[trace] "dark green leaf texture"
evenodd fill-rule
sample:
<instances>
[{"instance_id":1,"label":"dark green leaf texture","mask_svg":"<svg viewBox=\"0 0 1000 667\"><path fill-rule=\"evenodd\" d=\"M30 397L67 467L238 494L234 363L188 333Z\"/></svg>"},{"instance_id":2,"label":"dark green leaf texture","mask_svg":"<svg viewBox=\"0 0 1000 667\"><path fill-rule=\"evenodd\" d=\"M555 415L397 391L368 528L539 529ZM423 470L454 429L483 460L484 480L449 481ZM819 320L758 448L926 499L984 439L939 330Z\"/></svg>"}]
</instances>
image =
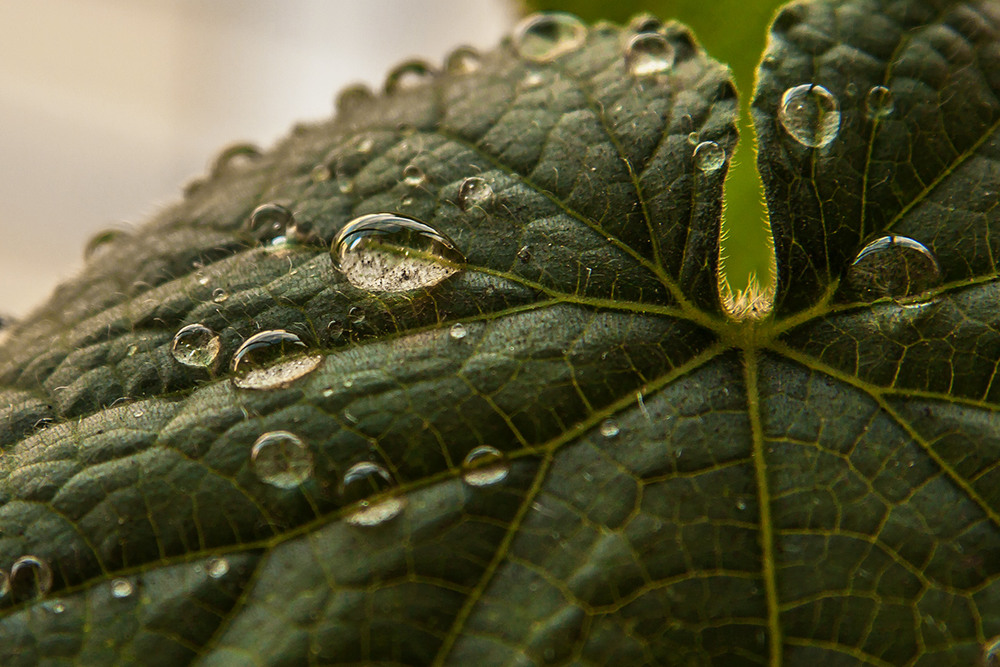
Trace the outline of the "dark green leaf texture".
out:
<instances>
[{"instance_id":1,"label":"dark green leaf texture","mask_svg":"<svg viewBox=\"0 0 1000 667\"><path fill-rule=\"evenodd\" d=\"M1000 633L1000 424L997 413L1000 146L1000 6L994 2L850 0L794 4L777 16L753 101L779 271L774 314L740 322L725 313L717 285L718 236L725 169L697 169L693 143L715 141L729 157L735 146L736 96L725 68L709 59L679 25L661 28L677 55L667 75L634 79L622 62L628 31L606 25L590 29L585 44L546 63L530 62L505 42L473 72L451 72L370 100L348 98L333 121L301 127L269 153L239 155L133 236L113 239L82 275L11 332L0 352L0 568L29 553L53 564L53 589L41 598L9 593L0 616L0 664L272 665L325 664L972 665ZM432 288L369 293L344 280L322 244L267 247L244 224L256 205L285 203L327 243L356 215L391 211L423 220L450 237L468 260L463 270ZM940 264L943 282L919 297L859 303L842 285L855 255L873 236L906 235L928 246ZM323 357L317 370L281 388L258 392L234 386L227 362L242 341L263 329L294 331ZM840 102L840 132L828 146L810 149L794 141L776 118L785 89L808 83L824 86ZM292 490L264 484L249 465L252 445L263 432L293 431L313 452L315 473ZM399 483L370 502L406 501L400 515L367 527L346 520L357 508L339 493L346 471L361 461L378 462ZM181 365L169 353L175 331L197 321L220 333L221 362L203 372ZM463 482L462 459L482 444L503 450L511 470L502 481L485 487ZM892 114L873 120L864 108L867 89L885 84L895 96ZM475 207L458 205L463 180L486 179L495 194Z\"/></svg>"}]
</instances>

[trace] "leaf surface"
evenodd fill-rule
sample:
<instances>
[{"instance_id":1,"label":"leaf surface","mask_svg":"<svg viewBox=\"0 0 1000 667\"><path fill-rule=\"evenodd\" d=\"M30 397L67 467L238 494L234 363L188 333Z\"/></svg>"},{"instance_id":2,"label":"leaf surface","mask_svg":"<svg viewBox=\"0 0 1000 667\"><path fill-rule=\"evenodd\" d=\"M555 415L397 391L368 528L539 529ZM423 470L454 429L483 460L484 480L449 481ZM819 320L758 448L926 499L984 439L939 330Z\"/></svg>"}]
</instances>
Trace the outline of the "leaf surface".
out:
<instances>
[{"instance_id":1,"label":"leaf surface","mask_svg":"<svg viewBox=\"0 0 1000 667\"><path fill-rule=\"evenodd\" d=\"M623 54L634 35L613 25L590 28L579 46L540 61L515 37L480 60L431 77L409 67L377 98L345 94L335 120L298 128L271 152L229 151L205 183L130 237L111 240L80 277L14 330L0 352L0 567L32 554L53 566L52 589L35 598L21 566L0 619L2 664L565 664L973 665L1000 632L1000 497L996 477L1000 437L993 384L998 354L995 265L1000 8L994 3L846 1L793 4L776 18L753 103L778 262L776 310L762 319L733 319L721 305L717 274L722 185L736 139L737 102L729 75L674 23L658 29L676 57L662 73L631 76ZM454 242L467 261L439 284L403 291L361 290L333 266L327 246L350 220L369 213L397 213L421 220ZM246 338L271 328L294 332L320 360L316 369L268 390L241 389L228 362ZM828 90L840 114L836 137L817 149L798 143L778 116L786 90L805 84ZM290 487L267 483L251 453L262 434L291 431L309 452L311 475ZM180 364L170 353L176 332L196 322L219 333L220 358L203 370ZM313 229L302 243L275 241L273 228L247 225L253 209L269 201L284 204ZM462 461L484 445L501 450L500 472L477 484ZM922 243L934 263L893 241L860 263L854 259L870 240L889 235ZM359 464L385 469L379 485L357 496L351 479ZM871 115L866 91L881 84L892 92L890 113ZM470 204L460 195L468 178L483 178L492 193ZM697 159L712 141L722 160Z\"/></svg>"}]
</instances>

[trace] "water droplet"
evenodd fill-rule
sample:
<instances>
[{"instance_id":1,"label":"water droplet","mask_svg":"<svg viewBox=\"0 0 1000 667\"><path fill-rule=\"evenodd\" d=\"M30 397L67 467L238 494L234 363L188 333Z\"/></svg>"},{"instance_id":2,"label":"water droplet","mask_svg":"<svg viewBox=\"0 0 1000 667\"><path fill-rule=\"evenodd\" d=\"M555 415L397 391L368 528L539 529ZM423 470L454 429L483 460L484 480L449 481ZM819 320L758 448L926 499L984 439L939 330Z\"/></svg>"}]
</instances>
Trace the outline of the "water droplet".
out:
<instances>
[{"instance_id":1,"label":"water droplet","mask_svg":"<svg viewBox=\"0 0 1000 667\"><path fill-rule=\"evenodd\" d=\"M651 14L647 13L643 13L635 16L628 22L628 31L636 33L655 32L661 29L663 25L659 19Z\"/></svg>"},{"instance_id":2,"label":"water droplet","mask_svg":"<svg viewBox=\"0 0 1000 667\"><path fill-rule=\"evenodd\" d=\"M233 381L237 387L245 389L267 390L286 386L315 370L324 359L320 355L287 357L301 353L306 347L298 336L283 330L269 330L257 333L245 341L234 354L231 367L236 376Z\"/></svg>"},{"instance_id":3,"label":"water droplet","mask_svg":"<svg viewBox=\"0 0 1000 667\"><path fill-rule=\"evenodd\" d=\"M294 217L291 211L284 206L274 203L267 203L257 207L250 215L247 225L247 230L256 237L263 240L270 240L285 234L288 227L294 223Z\"/></svg>"},{"instance_id":4,"label":"water droplet","mask_svg":"<svg viewBox=\"0 0 1000 667\"><path fill-rule=\"evenodd\" d=\"M486 180L478 177L469 177L464 180L459 189L458 200L458 204L461 210L466 211L474 207L485 207L494 195L492 188Z\"/></svg>"},{"instance_id":5,"label":"water droplet","mask_svg":"<svg viewBox=\"0 0 1000 667\"><path fill-rule=\"evenodd\" d=\"M467 329L462 323L456 323L451 326L449 333L450 337L455 340L460 340L466 337L467 333Z\"/></svg>"},{"instance_id":6,"label":"water droplet","mask_svg":"<svg viewBox=\"0 0 1000 667\"><path fill-rule=\"evenodd\" d=\"M134 586L128 579L118 578L112 581L111 587L112 597L119 599L129 598L134 592Z\"/></svg>"},{"instance_id":7,"label":"water droplet","mask_svg":"<svg viewBox=\"0 0 1000 667\"><path fill-rule=\"evenodd\" d=\"M64 613L66 610L66 605L62 602L55 602L50 605L43 605L47 609L53 613L58 615Z\"/></svg>"},{"instance_id":8,"label":"water droplet","mask_svg":"<svg viewBox=\"0 0 1000 667\"><path fill-rule=\"evenodd\" d=\"M312 476L314 469L312 454L302 440L292 433L285 431L275 431L261 435L251 449L251 466L255 474L261 481L281 489L291 489L299 486Z\"/></svg>"},{"instance_id":9,"label":"water droplet","mask_svg":"<svg viewBox=\"0 0 1000 667\"><path fill-rule=\"evenodd\" d=\"M331 320L326 327L326 334L328 341L333 342L337 341L344 335L344 324L339 320Z\"/></svg>"},{"instance_id":10,"label":"water droplet","mask_svg":"<svg viewBox=\"0 0 1000 667\"><path fill-rule=\"evenodd\" d=\"M325 182L331 179L333 175L331 169L326 164L318 164L311 170L310 175L311 180L316 183L320 183Z\"/></svg>"},{"instance_id":11,"label":"water droplet","mask_svg":"<svg viewBox=\"0 0 1000 667\"><path fill-rule=\"evenodd\" d=\"M425 223L399 215L383 213L362 216L351 221L341 229L330 248L334 265L352 285L361 289L392 292L431 287L459 271L465 259L449 238Z\"/></svg>"},{"instance_id":12,"label":"water droplet","mask_svg":"<svg viewBox=\"0 0 1000 667\"><path fill-rule=\"evenodd\" d=\"M105 254L113 245L118 240L130 235L123 230L111 229L102 231L90 238L85 247L84 252L84 261L91 261Z\"/></svg>"},{"instance_id":13,"label":"water droplet","mask_svg":"<svg viewBox=\"0 0 1000 667\"><path fill-rule=\"evenodd\" d=\"M223 149L216 158L210 170L212 176L216 176L227 170L240 167L250 163L261 156L260 150L256 145L248 143L237 143Z\"/></svg>"},{"instance_id":14,"label":"water droplet","mask_svg":"<svg viewBox=\"0 0 1000 667\"><path fill-rule=\"evenodd\" d=\"M983 663L984 667L1000 667L1000 635L988 641L983 650Z\"/></svg>"},{"instance_id":15,"label":"water droplet","mask_svg":"<svg viewBox=\"0 0 1000 667\"><path fill-rule=\"evenodd\" d=\"M17 559L11 567L9 583L13 596L20 600L43 596L51 589L53 582L53 573L51 568L45 560L33 555L26 555Z\"/></svg>"},{"instance_id":16,"label":"water droplet","mask_svg":"<svg viewBox=\"0 0 1000 667\"><path fill-rule=\"evenodd\" d=\"M688 142L693 146L697 146L700 142L700 135L696 132L690 132L687 138Z\"/></svg>"},{"instance_id":17,"label":"water droplet","mask_svg":"<svg viewBox=\"0 0 1000 667\"><path fill-rule=\"evenodd\" d=\"M2 600L9 596L11 591L9 575L6 570L0 569L0 600Z\"/></svg>"},{"instance_id":18,"label":"water droplet","mask_svg":"<svg viewBox=\"0 0 1000 667\"><path fill-rule=\"evenodd\" d=\"M664 36L654 32L641 32L630 39L625 51L625 66L628 73L635 77L644 77L661 75L667 72L674 66L675 52L673 47Z\"/></svg>"},{"instance_id":19,"label":"water droplet","mask_svg":"<svg viewBox=\"0 0 1000 667\"><path fill-rule=\"evenodd\" d=\"M493 485L505 479L509 473L510 467L502 453L496 448L489 446L479 446L472 450L465 458L462 465L463 469L462 478L468 485L479 487Z\"/></svg>"},{"instance_id":20,"label":"water droplet","mask_svg":"<svg viewBox=\"0 0 1000 667\"><path fill-rule=\"evenodd\" d=\"M747 505L746 501L741 499L737 501L736 506L738 510L743 511L746 509Z\"/></svg>"},{"instance_id":21,"label":"water droplet","mask_svg":"<svg viewBox=\"0 0 1000 667\"><path fill-rule=\"evenodd\" d=\"M384 90L387 94L391 94L420 87L430 82L436 74L434 70L426 61L412 60L403 63L395 68L389 73L385 82Z\"/></svg>"},{"instance_id":22,"label":"water droplet","mask_svg":"<svg viewBox=\"0 0 1000 667\"><path fill-rule=\"evenodd\" d=\"M354 503L357 507L345 516L345 521L353 525L372 526L382 523L398 515L406 505L404 496L388 496L371 500L372 496L377 496L390 490L396 486L391 474L383 467L375 463L366 461L354 465L345 473L341 489L341 495L345 503Z\"/></svg>"},{"instance_id":23,"label":"water droplet","mask_svg":"<svg viewBox=\"0 0 1000 667\"><path fill-rule=\"evenodd\" d=\"M600 431L601 435L607 438L611 438L616 436L620 433L620 429L617 423L611 419L605 419L600 426Z\"/></svg>"},{"instance_id":24,"label":"water droplet","mask_svg":"<svg viewBox=\"0 0 1000 667\"><path fill-rule=\"evenodd\" d=\"M206 275L200 272L196 276L197 281L199 285L206 286L210 282L210 278Z\"/></svg>"},{"instance_id":25,"label":"water droplet","mask_svg":"<svg viewBox=\"0 0 1000 667\"><path fill-rule=\"evenodd\" d=\"M427 178L422 169L413 164L408 164L403 171L403 180L405 184L411 187L418 187L426 184Z\"/></svg>"},{"instance_id":26,"label":"water droplet","mask_svg":"<svg viewBox=\"0 0 1000 667\"><path fill-rule=\"evenodd\" d=\"M212 302L219 304L223 303L228 300L229 296L227 291L221 287L213 290L212 297Z\"/></svg>"},{"instance_id":27,"label":"water droplet","mask_svg":"<svg viewBox=\"0 0 1000 667\"><path fill-rule=\"evenodd\" d=\"M902 236L883 236L867 244L861 249L849 268L846 277L847 287L852 296L864 300L873 300L885 297L900 299L920 294L939 285L942 279L941 269L933 253L925 246L916 240Z\"/></svg>"},{"instance_id":28,"label":"water droplet","mask_svg":"<svg viewBox=\"0 0 1000 667\"><path fill-rule=\"evenodd\" d=\"M230 567L228 560L224 558L219 557L210 559L207 564L206 569L209 576L214 579L219 579L228 574Z\"/></svg>"},{"instance_id":29,"label":"water droplet","mask_svg":"<svg viewBox=\"0 0 1000 667\"><path fill-rule=\"evenodd\" d=\"M349 113L354 111L370 102L374 96L371 90L367 85L361 84L355 84L346 87L341 90L336 97L335 108L338 114L345 113Z\"/></svg>"},{"instance_id":30,"label":"water droplet","mask_svg":"<svg viewBox=\"0 0 1000 667\"><path fill-rule=\"evenodd\" d=\"M537 62L547 62L579 48L586 39L587 29L583 22L577 17L568 13L554 12L541 12L529 16L520 22L515 30L513 41L515 49L522 57Z\"/></svg>"},{"instance_id":31,"label":"water droplet","mask_svg":"<svg viewBox=\"0 0 1000 667\"><path fill-rule=\"evenodd\" d=\"M713 172L722 167L725 162L725 151L715 141L706 141L698 144L695 149L694 154L694 159L696 167L703 172Z\"/></svg>"},{"instance_id":32,"label":"water droplet","mask_svg":"<svg viewBox=\"0 0 1000 667\"><path fill-rule=\"evenodd\" d=\"M171 354L176 361L185 366L197 368L208 368L214 364L220 352L221 344L219 336L212 330L203 324L195 323L183 327L175 334L171 346Z\"/></svg>"},{"instance_id":33,"label":"water droplet","mask_svg":"<svg viewBox=\"0 0 1000 667\"><path fill-rule=\"evenodd\" d=\"M785 130L798 142L808 147L819 148L827 146L835 139L839 131L841 116L836 98L825 87L814 84L803 84L789 89L784 93L778 114L778 118Z\"/></svg>"},{"instance_id":34,"label":"water droplet","mask_svg":"<svg viewBox=\"0 0 1000 667\"><path fill-rule=\"evenodd\" d=\"M456 49L449 54L446 60L445 67L446 71L452 74L467 74L475 72L479 70L482 63L482 59L478 51L472 47L468 46L463 46Z\"/></svg>"},{"instance_id":35,"label":"water droplet","mask_svg":"<svg viewBox=\"0 0 1000 667\"><path fill-rule=\"evenodd\" d=\"M543 74L539 71L533 68L527 70L518 84L519 90L528 90L540 86L544 80Z\"/></svg>"},{"instance_id":36,"label":"water droplet","mask_svg":"<svg viewBox=\"0 0 1000 667\"><path fill-rule=\"evenodd\" d=\"M875 120L880 120L885 118L892 114L894 110L894 100L892 92L886 87L880 85L871 88L866 97L866 108L869 118Z\"/></svg>"},{"instance_id":37,"label":"water droplet","mask_svg":"<svg viewBox=\"0 0 1000 667\"><path fill-rule=\"evenodd\" d=\"M356 306L352 306L348 312L348 316L349 320L352 325L360 325L366 320L366 314L363 308Z\"/></svg>"}]
</instances>

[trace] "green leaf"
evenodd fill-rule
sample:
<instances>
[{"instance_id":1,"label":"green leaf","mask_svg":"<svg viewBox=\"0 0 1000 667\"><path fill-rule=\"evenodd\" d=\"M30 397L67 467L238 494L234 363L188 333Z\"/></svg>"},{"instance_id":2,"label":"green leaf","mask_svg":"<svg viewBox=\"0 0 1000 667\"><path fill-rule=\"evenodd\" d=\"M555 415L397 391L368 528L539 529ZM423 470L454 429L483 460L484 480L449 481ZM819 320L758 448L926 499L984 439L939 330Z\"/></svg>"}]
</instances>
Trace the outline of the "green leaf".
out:
<instances>
[{"instance_id":1,"label":"green leaf","mask_svg":"<svg viewBox=\"0 0 1000 667\"><path fill-rule=\"evenodd\" d=\"M412 64L391 75L385 95L344 94L335 120L299 128L271 152L229 149L207 180L139 231L97 244L85 272L13 331L0 351L0 567L14 568L0 617L2 664L365 664L968 665L983 662L1000 632L1000 424L994 379L1000 358L996 257L1000 171L1000 7L994 2L817 0L788 6L775 20L753 103L779 271L774 306L723 303L718 288L718 243L723 181L736 143L737 100L726 69L708 58L685 29L672 23L639 40L672 63L631 76L624 55L637 36L608 24L584 30L567 17L537 19L480 61L464 53L440 76ZM275 363L238 376L229 362L251 335L281 329ZM427 224L364 238L349 221L374 212L407 216ZM340 234L359 243L333 263L326 246ZM379 290L360 288L356 270L382 280Z\"/></svg>"}]
</instances>

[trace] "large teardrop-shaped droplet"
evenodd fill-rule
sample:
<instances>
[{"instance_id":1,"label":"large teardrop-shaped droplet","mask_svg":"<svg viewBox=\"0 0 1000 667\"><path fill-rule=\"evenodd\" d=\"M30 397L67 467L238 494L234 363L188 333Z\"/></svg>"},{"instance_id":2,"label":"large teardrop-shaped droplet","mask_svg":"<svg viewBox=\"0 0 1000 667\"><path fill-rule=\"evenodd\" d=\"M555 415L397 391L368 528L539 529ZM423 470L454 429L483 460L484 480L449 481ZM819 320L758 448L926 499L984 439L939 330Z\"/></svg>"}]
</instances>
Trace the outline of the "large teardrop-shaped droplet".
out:
<instances>
[{"instance_id":1,"label":"large teardrop-shaped droplet","mask_svg":"<svg viewBox=\"0 0 1000 667\"><path fill-rule=\"evenodd\" d=\"M866 301L887 297L902 299L920 294L939 285L942 280L941 268L934 255L926 246L911 238L896 235L879 237L861 249L849 268L846 276L847 290L853 298Z\"/></svg>"},{"instance_id":2,"label":"large teardrop-shaped droplet","mask_svg":"<svg viewBox=\"0 0 1000 667\"><path fill-rule=\"evenodd\" d=\"M403 63L391 70L386 79L384 89L387 94L391 94L420 87L430 82L435 77L435 71L427 62L420 60L412 60Z\"/></svg>"},{"instance_id":3,"label":"large teardrop-shaped droplet","mask_svg":"<svg viewBox=\"0 0 1000 667\"><path fill-rule=\"evenodd\" d=\"M43 596L51 589L53 582L53 573L51 567L45 560L33 555L26 555L17 559L11 567L9 579L10 587L14 597L19 600L31 599Z\"/></svg>"},{"instance_id":4,"label":"large teardrop-shaped droplet","mask_svg":"<svg viewBox=\"0 0 1000 667\"><path fill-rule=\"evenodd\" d=\"M489 446L479 446L470 451L463 462L462 479L469 485L479 487L488 486L499 482L506 478L510 471L510 467L503 454L496 448Z\"/></svg>"},{"instance_id":5,"label":"large teardrop-shaped droplet","mask_svg":"<svg viewBox=\"0 0 1000 667\"><path fill-rule=\"evenodd\" d=\"M647 77L665 74L673 67L675 56L674 48L663 35L653 32L642 32L631 38L625 50L625 63L626 71L634 77Z\"/></svg>"},{"instance_id":6,"label":"large teardrop-shaped droplet","mask_svg":"<svg viewBox=\"0 0 1000 667\"><path fill-rule=\"evenodd\" d=\"M492 198L494 193L489 183L484 179L477 177L469 177L464 180L460 187L458 195L458 203L461 210L466 211L472 208L477 207L484 208Z\"/></svg>"},{"instance_id":7,"label":"large teardrop-shaped droplet","mask_svg":"<svg viewBox=\"0 0 1000 667\"><path fill-rule=\"evenodd\" d=\"M260 436L252 447L251 454L251 466L256 476L263 482L281 489L291 489L299 486L312 476L314 469L313 457L305 443L297 436L287 431L273 431Z\"/></svg>"},{"instance_id":8,"label":"large teardrop-shaped droplet","mask_svg":"<svg viewBox=\"0 0 1000 667\"><path fill-rule=\"evenodd\" d=\"M214 331L202 324L196 323L181 328L175 335L171 344L171 354L176 361L185 366L196 368L209 368L213 366L218 357L221 347L220 338Z\"/></svg>"},{"instance_id":9,"label":"large teardrop-shaped droplet","mask_svg":"<svg viewBox=\"0 0 1000 667\"><path fill-rule=\"evenodd\" d=\"M579 18L571 14L558 12L540 12L527 17L516 27L513 39L514 47L521 56L536 62L547 62L579 48L586 41L587 28Z\"/></svg>"},{"instance_id":10,"label":"large teardrop-shaped droplet","mask_svg":"<svg viewBox=\"0 0 1000 667\"><path fill-rule=\"evenodd\" d=\"M866 110L869 118L873 120L881 120L886 118L892 114L894 110L894 98L892 93L887 87L879 85L871 88L867 94L866 99Z\"/></svg>"},{"instance_id":11,"label":"large teardrop-shaped droplet","mask_svg":"<svg viewBox=\"0 0 1000 667\"><path fill-rule=\"evenodd\" d=\"M267 390L286 386L315 370L322 361L322 357L318 355L301 356L306 346L297 335L283 330L267 330L251 336L240 346L234 355L231 366L235 376L233 381L236 386L245 389Z\"/></svg>"},{"instance_id":12,"label":"large teardrop-shaped droplet","mask_svg":"<svg viewBox=\"0 0 1000 667\"><path fill-rule=\"evenodd\" d=\"M267 203L257 207L251 214L247 223L247 230L257 238L269 240L285 235L287 228L294 222L294 217L291 211L284 206L274 203Z\"/></svg>"},{"instance_id":13,"label":"large teardrop-shaped droplet","mask_svg":"<svg viewBox=\"0 0 1000 667\"><path fill-rule=\"evenodd\" d=\"M396 214L381 213L362 216L348 223L338 234L331 247L331 253L334 265L352 285L361 289L394 292L430 287L459 272L465 259L449 238L426 223Z\"/></svg>"},{"instance_id":14,"label":"large teardrop-shaped droplet","mask_svg":"<svg viewBox=\"0 0 1000 667\"><path fill-rule=\"evenodd\" d=\"M778 119L787 132L798 142L808 147L817 148L825 147L835 139L839 132L841 117L837 100L825 87L814 84L803 84L789 89L784 93L778 113Z\"/></svg>"},{"instance_id":15,"label":"large teardrop-shaped droplet","mask_svg":"<svg viewBox=\"0 0 1000 667\"><path fill-rule=\"evenodd\" d=\"M396 516L405 508L406 502L405 497L400 495L381 496L390 491L396 484L391 474L383 466L369 461L365 461L354 465L345 473L341 488L341 495L344 503L352 503L356 506L345 516L345 521L353 525L366 526L378 525Z\"/></svg>"},{"instance_id":16,"label":"large teardrop-shaped droplet","mask_svg":"<svg viewBox=\"0 0 1000 667\"><path fill-rule=\"evenodd\" d=\"M714 141L706 141L698 144L695 149L694 154L695 165L700 171L708 173L713 172L722 167L725 162L725 150Z\"/></svg>"}]
</instances>

